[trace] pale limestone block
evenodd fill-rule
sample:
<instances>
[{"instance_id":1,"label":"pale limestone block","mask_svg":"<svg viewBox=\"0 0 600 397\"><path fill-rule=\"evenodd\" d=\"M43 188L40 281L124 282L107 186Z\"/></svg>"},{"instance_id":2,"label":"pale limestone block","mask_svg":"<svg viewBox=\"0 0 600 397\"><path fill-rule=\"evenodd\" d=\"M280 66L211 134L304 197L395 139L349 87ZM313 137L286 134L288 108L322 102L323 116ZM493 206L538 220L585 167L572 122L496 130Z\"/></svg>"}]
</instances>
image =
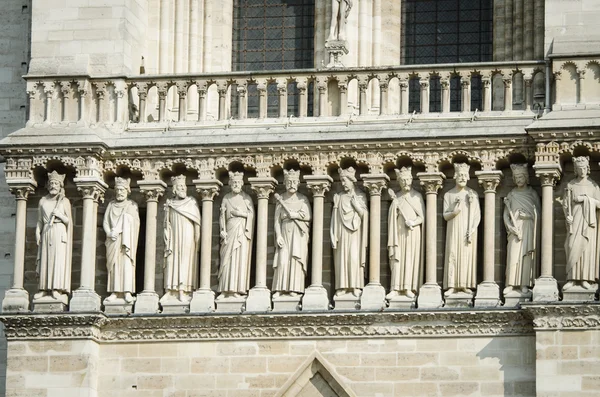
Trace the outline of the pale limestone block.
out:
<instances>
[{"instance_id":1,"label":"pale limestone block","mask_svg":"<svg viewBox=\"0 0 600 397\"><path fill-rule=\"evenodd\" d=\"M6 388L24 389L25 388L26 380L26 375L10 375L6 377Z\"/></svg>"},{"instance_id":2,"label":"pale limestone block","mask_svg":"<svg viewBox=\"0 0 600 397\"><path fill-rule=\"evenodd\" d=\"M50 362L49 371L52 372L68 372L87 370L90 363L90 358L87 356L53 356L49 357L49 364Z\"/></svg>"},{"instance_id":3,"label":"pale limestone block","mask_svg":"<svg viewBox=\"0 0 600 397\"><path fill-rule=\"evenodd\" d=\"M576 391L581 390L582 377L578 375L573 375L569 376L563 375L555 376L549 376L543 373L538 373L536 376L537 392Z\"/></svg>"},{"instance_id":4,"label":"pale limestone block","mask_svg":"<svg viewBox=\"0 0 600 397\"><path fill-rule=\"evenodd\" d=\"M200 374L195 374L193 375L189 375L173 376L173 385L175 390L192 390L196 389L205 390L211 390L215 388L216 382L216 375Z\"/></svg>"},{"instance_id":5,"label":"pale limestone block","mask_svg":"<svg viewBox=\"0 0 600 397\"><path fill-rule=\"evenodd\" d=\"M207 341L205 342L200 342L188 343L186 342L177 344L177 356L182 357L201 357L206 356L208 357L216 355L216 350L218 342Z\"/></svg>"},{"instance_id":6,"label":"pale limestone block","mask_svg":"<svg viewBox=\"0 0 600 397\"><path fill-rule=\"evenodd\" d=\"M477 380L478 381L487 381L502 380L501 375L502 371L500 365L496 366L477 366L469 367L465 366L460 368L460 380L471 381ZM532 378L535 379L535 373Z\"/></svg>"},{"instance_id":7,"label":"pale limestone block","mask_svg":"<svg viewBox=\"0 0 600 397\"><path fill-rule=\"evenodd\" d=\"M167 388L172 387L173 383L173 376L157 375L153 375L151 376L138 376L138 381L137 385L139 390L152 389L159 389L163 390Z\"/></svg>"},{"instance_id":8,"label":"pale limestone block","mask_svg":"<svg viewBox=\"0 0 600 397\"><path fill-rule=\"evenodd\" d=\"M361 360L361 366L387 367L388 366L396 366L397 362L397 353L380 353L376 354L360 354Z\"/></svg>"},{"instance_id":9,"label":"pale limestone block","mask_svg":"<svg viewBox=\"0 0 600 397\"><path fill-rule=\"evenodd\" d=\"M357 353L323 353L323 357L330 362L335 366L360 366L360 359L361 355Z\"/></svg>"},{"instance_id":10,"label":"pale limestone block","mask_svg":"<svg viewBox=\"0 0 600 397\"><path fill-rule=\"evenodd\" d=\"M229 357L220 358L222 357L202 357L198 358L192 358L191 365L191 373L229 373L230 361Z\"/></svg>"},{"instance_id":11,"label":"pale limestone block","mask_svg":"<svg viewBox=\"0 0 600 397\"><path fill-rule=\"evenodd\" d=\"M169 343L149 343L147 344L139 344L138 355L140 357L161 357L159 358L168 357L175 357L179 354L177 348Z\"/></svg>"},{"instance_id":12,"label":"pale limestone block","mask_svg":"<svg viewBox=\"0 0 600 397\"><path fill-rule=\"evenodd\" d=\"M112 374L117 373L120 367L120 358L113 358L109 359L100 359L98 362L98 374Z\"/></svg>"},{"instance_id":13,"label":"pale limestone block","mask_svg":"<svg viewBox=\"0 0 600 397\"><path fill-rule=\"evenodd\" d=\"M598 374L599 370L596 366L590 364L590 362L582 360L574 360L572 361L562 361L558 363L558 373L560 376L567 375L578 375L585 374L594 375Z\"/></svg>"},{"instance_id":14,"label":"pale limestone block","mask_svg":"<svg viewBox=\"0 0 600 397\"><path fill-rule=\"evenodd\" d=\"M35 397L46 396L47 394L47 389L31 389L27 390L17 389L13 389L7 388L6 391L6 397Z\"/></svg>"},{"instance_id":15,"label":"pale limestone block","mask_svg":"<svg viewBox=\"0 0 600 397\"><path fill-rule=\"evenodd\" d=\"M583 376L582 379L582 390L585 391L596 391L600 390L600 375L595 375L597 376Z\"/></svg>"},{"instance_id":16,"label":"pale limestone block","mask_svg":"<svg viewBox=\"0 0 600 397\"><path fill-rule=\"evenodd\" d=\"M305 357L301 356L296 357L268 357L268 372L275 373L292 373L296 372L301 365L305 360Z\"/></svg>"},{"instance_id":17,"label":"pale limestone block","mask_svg":"<svg viewBox=\"0 0 600 397\"><path fill-rule=\"evenodd\" d=\"M266 372L267 367L266 365L268 360L264 357L231 357L230 372L233 373L262 373Z\"/></svg>"},{"instance_id":18,"label":"pale limestone block","mask_svg":"<svg viewBox=\"0 0 600 397\"><path fill-rule=\"evenodd\" d=\"M364 353L375 352L379 352L381 349L381 345L372 343L368 340L362 339L355 340L349 340L347 344L347 352L360 352Z\"/></svg>"},{"instance_id":19,"label":"pale limestone block","mask_svg":"<svg viewBox=\"0 0 600 397\"><path fill-rule=\"evenodd\" d=\"M70 341L31 341L27 343L28 351L32 353L41 354L52 352L54 353L68 353L72 351L73 347L73 343Z\"/></svg>"},{"instance_id":20,"label":"pale limestone block","mask_svg":"<svg viewBox=\"0 0 600 397\"><path fill-rule=\"evenodd\" d=\"M15 357L8 357L7 362L7 375L13 372L46 372L49 366L48 363L48 356L17 356Z\"/></svg>"},{"instance_id":21,"label":"pale limestone block","mask_svg":"<svg viewBox=\"0 0 600 397\"><path fill-rule=\"evenodd\" d=\"M176 358L163 358L159 361L161 361L161 372L167 374L171 373L176 374L186 374L190 372L191 362L190 358L184 357L178 357Z\"/></svg>"},{"instance_id":22,"label":"pale limestone block","mask_svg":"<svg viewBox=\"0 0 600 397\"><path fill-rule=\"evenodd\" d=\"M375 368L363 367L340 367L342 366L336 368L338 374L344 377L353 382L371 382L375 381Z\"/></svg>"},{"instance_id":23,"label":"pale limestone block","mask_svg":"<svg viewBox=\"0 0 600 397\"><path fill-rule=\"evenodd\" d=\"M244 379L245 383L247 383L251 389L258 389L273 388L275 387L274 380L272 375L246 375Z\"/></svg>"},{"instance_id":24,"label":"pale limestone block","mask_svg":"<svg viewBox=\"0 0 600 397\"><path fill-rule=\"evenodd\" d=\"M440 365L457 366L472 366L479 365L480 361L476 353L472 352L465 352L460 350L453 352L440 352Z\"/></svg>"},{"instance_id":25,"label":"pale limestone block","mask_svg":"<svg viewBox=\"0 0 600 397\"><path fill-rule=\"evenodd\" d=\"M419 368L401 368L403 369L395 368L375 368L375 381L396 381L419 380Z\"/></svg>"},{"instance_id":26,"label":"pale limestone block","mask_svg":"<svg viewBox=\"0 0 600 397\"><path fill-rule=\"evenodd\" d=\"M579 355L579 350L582 349L587 349L587 348L572 346L564 346L566 347L561 347L560 351L560 355L563 360L572 360L580 358ZM583 358L598 358L598 354L596 357L580 357ZM597 349L597 353L600 352L600 350L596 347L593 349Z\"/></svg>"},{"instance_id":27,"label":"pale limestone block","mask_svg":"<svg viewBox=\"0 0 600 397\"><path fill-rule=\"evenodd\" d=\"M407 352L416 351L416 341L408 339L400 339L392 340L384 339L384 343L381 347L381 351L388 351Z\"/></svg>"},{"instance_id":28,"label":"pale limestone block","mask_svg":"<svg viewBox=\"0 0 600 397\"><path fill-rule=\"evenodd\" d=\"M342 340L326 340L328 341L321 340L316 341L316 350L321 353L330 352L344 352L349 351L346 345L348 341ZM354 341L350 340L347 344L350 344Z\"/></svg>"},{"instance_id":29,"label":"pale limestone block","mask_svg":"<svg viewBox=\"0 0 600 397\"><path fill-rule=\"evenodd\" d=\"M220 342L217 346L216 354L220 356L253 356L258 354L258 346L256 342Z\"/></svg>"},{"instance_id":30,"label":"pale limestone block","mask_svg":"<svg viewBox=\"0 0 600 397\"><path fill-rule=\"evenodd\" d=\"M394 388L393 384L389 383L358 383L351 386L352 390L359 396L364 397L372 396L374 397L383 396L387 396L392 395Z\"/></svg>"},{"instance_id":31,"label":"pale limestone block","mask_svg":"<svg viewBox=\"0 0 600 397\"><path fill-rule=\"evenodd\" d=\"M83 19L108 18L112 18L112 7L82 7L78 9L78 18Z\"/></svg>"},{"instance_id":32,"label":"pale limestone block","mask_svg":"<svg viewBox=\"0 0 600 397\"><path fill-rule=\"evenodd\" d=\"M558 374L558 360L545 360L536 362L536 368L538 380L540 375L545 376L554 376Z\"/></svg>"},{"instance_id":33,"label":"pale limestone block","mask_svg":"<svg viewBox=\"0 0 600 397\"><path fill-rule=\"evenodd\" d=\"M441 394L445 397L448 396L463 396L476 395L479 391L479 383L471 382L449 382L447 383L440 383L439 386Z\"/></svg>"},{"instance_id":34,"label":"pale limestone block","mask_svg":"<svg viewBox=\"0 0 600 397\"><path fill-rule=\"evenodd\" d=\"M230 375L229 374L225 375L221 375L217 374L215 380L216 378L216 386L215 384L216 389L229 389L236 388L239 383L243 383L244 379L244 375L240 374Z\"/></svg>"},{"instance_id":35,"label":"pale limestone block","mask_svg":"<svg viewBox=\"0 0 600 397\"><path fill-rule=\"evenodd\" d=\"M102 345L101 351L103 358L120 357L127 357L129 358L138 356L138 347L141 345L135 344L115 344L113 345Z\"/></svg>"},{"instance_id":36,"label":"pale limestone block","mask_svg":"<svg viewBox=\"0 0 600 397\"><path fill-rule=\"evenodd\" d=\"M407 366L414 367L412 366L435 365L439 363L439 354L435 353L398 353L397 361L397 365L402 367Z\"/></svg>"},{"instance_id":37,"label":"pale limestone block","mask_svg":"<svg viewBox=\"0 0 600 397\"><path fill-rule=\"evenodd\" d=\"M263 395L261 390L235 390L234 392L230 391L229 390L228 396L245 397L259 397Z\"/></svg>"},{"instance_id":38,"label":"pale limestone block","mask_svg":"<svg viewBox=\"0 0 600 397\"><path fill-rule=\"evenodd\" d=\"M427 339L418 339L416 342L416 350L419 351L431 352L452 351L456 351L458 343L457 340L454 340L446 338L441 338L437 339L433 338L429 338Z\"/></svg>"},{"instance_id":39,"label":"pale limestone block","mask_svg":"<svg viewBox=\"0 0 600 397\"><path fill-rule=\"evenodd\" d=\"M257 342L258 350L259 355L287 355L289 352L289 342L285 341L270 341L266 342Z\"/></svg>"},{"instance_id":40,"label":"pale limestone block","mask_svg":"<svg viewBox=\"0 0 600 397\"><path fill-rule=\"evenodd\" d=\"M161 373L161 358L121 358L121 372L126 373L130 373L134 374L139 373Z\"/></svg>"},{"instance_id":41,"label":"pale limestone block","mask_svg":"<svg viewBox=\"0 0 600 397\"><path fill-rule=\"evenodd\" d=\"M587 345L591 344L591 333L587 331L564 331L559 334L562 345Z\"/></svg>"},{"instance_id":42,"label":"pale limestone block","mask_svg":"<svg viewBox=\"0 0 600 397\"><path fill-rule=\"evenodd\" d=\"M486 382L480 382L481 395L488 397L496 396L501 397L505 396L506 388L504 382Z\"/></svg>"},{"instance_id":43,"label":"pale limestone block","mask_svg":"<svg viewBox=\"0 0 600 397\"><path fill-rule=\"evenodd\" d=\"M299 342L289 341L289 355L301 355L306 356L310 354L316 347L316 341L305 341Z\"/></svg>"},{"instance_id":44,"label":"pale limestone block","mask_svg":"<svg viewBox=\"0 0 600 397\"><path fill-rule=\"evenodd\" d=\"M536 345L555 345L557 342L557 336L561 334L557 331L539 331L541 332L536 332Z\"/></svg>"},{"instance_id":45,"label":"pale limestone block","mask_svg":"<svg viewBox=\"0 0 600 397\"><path fill-rule=\"evenodd\" d=\"M27 375L26 378L24 389L35 389L38 385L43 385L48 388L62 388L70 387L74 388L81 385L84 374L67 374L45 373L35 373L37 374Z\"/></svg>"},{"instance_id":46,"label":"pale limestone block","mask_svg":"<svg viewBox=\"0 0 600 397\"><path fill-rule=\"evenodd\" d=\"M448 367L424 367L420 369L420 379L424 381L438 381L438 380L443 382L448 381L454 381L459 379L459 373L457 369L453 369Z\"/></svg>"},{"instance_id":47,"label":"pale limestone block","mask_svg":"<svg viewBox=\"0 0 600 397\"><path fill-rule=\"evenodd\" d=\"M394 383L394 396L397 397L413 396L416 397L434 396L439 395L438 389L438 385L435 383L420 382L410 383L406 383Z\"/></svg>"}]
</instances>

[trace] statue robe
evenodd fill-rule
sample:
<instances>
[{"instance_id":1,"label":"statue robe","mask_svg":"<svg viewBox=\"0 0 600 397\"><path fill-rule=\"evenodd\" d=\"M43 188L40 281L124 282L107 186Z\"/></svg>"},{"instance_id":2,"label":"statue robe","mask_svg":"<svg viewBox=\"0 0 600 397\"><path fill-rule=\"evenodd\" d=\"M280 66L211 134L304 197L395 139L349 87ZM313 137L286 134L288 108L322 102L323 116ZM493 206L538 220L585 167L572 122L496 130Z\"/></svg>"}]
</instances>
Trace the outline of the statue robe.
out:
<instances>
[{"instance_id":1,"label":"statue robe","mask_svg":"<svg viewBox=\"0 0 600 397\"><path fill-rule=\"evenodd\" d=\"M400 192L392 202L389 209L388 222L388 243L389 263L391 271L391 291L398 291L406 290L411 291L417 291L422 281L423 274L424 252L423 225L425 210L425 206L422 196L412 188L409 192ZM411 230L406 224L406 219L417 223Z\"/></svg>"},{"instance_id":2,"label":"statue robe","mask_svg":"<svg viewBox=\"0 0 600 397\"><path fill-rule=\"evenodd\" d=\"M103 227L107 235L106 244L106 249L107 267L108 273L107 292L135 292L135 276L136 256L140 222L137 204L131 200L128 199L121 202L114 200L109 203L104 218ZM117 239L114 242L108 235L112 230L118 233Z\"/></svg>"},{"instance_id":3,"label":"statue robe","mask_svg":"<svg viewBox=\"0 0 600 397\"><path fill-rule=\"evenodd\" d=\"M196 199L192 197L187 197L183 199L168 199L165 205L164 238L165 242L164 285L166 290L180 290L188 292L193 291L197 285L199 241L199 231L201 219L200 213Z\"/></svg>"},{"instance_id":4,"label":"statue robe","mask_svg":"<svg viewBox=\"0 0 600 397\"><path fill-rule=\"evenodd\" d=\"M506 282L506 286L519 287L533 287L534 282L536 275L537 264L539 260L538 250L539 246L540 214L541 206L539 196L532 187L528 186L522 190L513 189L507 196L508 202L504 209L503 218L508 231L510 226L511 227L521 231L521 239L520 241L514 233L508 232L507 253ZM532 219L519 219L519 209Z\"/></svg>"},{"instance_id":5,"label":"statue robe","mask_svg":"<svg viewBox=\"0 0 600 397\"><path fill-rule=\"evenodd\" d=\"M295 221L289 218L286 211L278 201L275 211L275 226L276 250L273 263L274 271L272 290L280 292L294 292L303 293L305 289L305 280L307 272L309 234L309 222L311 218L311 211L308 199L304 195L298 194L293 198L283 199L286 207L293 212L297 212L301 218ZM283 247L277 246L277 236L279 236L284 240Z\"/></svg>"},{"instance_id":6,"label":"statue robe","mask_svg":"<svg viewBox=\"0 0 600 397\"><path fill-rule=\"evenodd\" d=\"M597 210L600 206L600 189L594 181L589 179L578 182L572 179L568 184L563 201L565 205L565 212L568 213L567 207L570 202L573 219L572 234L568 232L565 247L567 258L567 280L595 282L599 276L598 264L600 260L600 240L599 225L600 221ZM575 198L581 195L585 196L584 201L580 203L574 202ZM567 190L571 191L569 200Z\"/></svg>"},{"instance_id":7,"label":"statue robe","mask_svg":"<svg viewBox=\"0 0 600 397\"><path fill-rule=\"evenodd\" d=\"M355 210L351 203L351 194L343 192L335 194L331 220L330 233L332 244L336 244L336 248L333 249L334 257L335 281L335 290L360 288L364 288L364 271L366 260L366 250L368 243L368 212L366 195L361 192L356 192L356 200L358 205L363 211L362 216Z\"/></svg>"},{"instance_id":8,"label":"statue robe","mask_svg":"<svg viewBox=\"0 0 600 397\"><path fill-rule=\"evenodd\" d=\"M246 193L240 192L239 194L227 193L223 199L220 210L220 222L221 230L225 230L227 234L227 238L221 240L220 257L220 266L218 276L219 281L218 292L225 292L245 294L249 291L250 268L252 251L252 243L254 224L254 210L252 200ZM231 211L239 210L249 213L247 218L234 216Z\"/></svg>"},{"instance_id":9,"label":"statue robe","mask_svg":"<svg viewBox=\"0 0 600 397\"><path fill-rule=\"evenodd\" d=\"M454 218L447 220L444 272L444 288L455 288L476 289L477 249L477 230L481 217L478 196L474 190L467 187L459 191L456 187L444 194L443 207L444 218L451 214L458 196L462 199L460 206L461 211ZM471 242L467 242L467 232L471 232ZM474 198L468 199L469 194Z\"/></svg>"},{"instance_id":10,"label":"statue robe","mask_svg":"<svg viewBox=\"0 0 600 397\"><path fill-rule=\"evenodd\" d=\"M70 201L63 195L58 195L54 197L46 196L41 198L38 207L38 219L36 229L36 234L39 238L39 243L37 261L37 272L39 276L39 291L46 291L55 290L69 292L71 288L72 241L73 233ZM67 226L62 220L51 215L55 209L64 213L70 221Z\"/></svg>"}]
</instances>

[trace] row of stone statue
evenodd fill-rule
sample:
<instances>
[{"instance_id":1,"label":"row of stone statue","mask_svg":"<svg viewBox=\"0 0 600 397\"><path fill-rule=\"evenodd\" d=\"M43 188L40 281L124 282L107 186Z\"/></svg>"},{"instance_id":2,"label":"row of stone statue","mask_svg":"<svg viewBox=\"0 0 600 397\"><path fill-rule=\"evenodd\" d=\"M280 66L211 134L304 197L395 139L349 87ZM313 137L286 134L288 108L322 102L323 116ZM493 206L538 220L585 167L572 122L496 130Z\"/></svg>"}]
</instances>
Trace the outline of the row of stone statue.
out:
<instances>
[{"instance_id":1,"label":"row of stone statue","mask_svg":"<svg viewBox=\"0 0 600 397\"><path fill-rule=\"evenodd\" d=\"M392 198L388 220L388 246L391 280L389 300L399 297L414 299L423 278L425 205L421 194L411 187L413 179L410 166L395 170L401 191L387 190ZM594 289L597 281L600 246L598 210L600 206L600 188L589 177L589 158L577 156L574 160L575 176L564 191L563 204L568 227L566 244L568 281L563 290L571 288ZM334 259L335 297L358 297L364 286L368 239L368 208L366 195L358 188L354 168L339 170L343 191L334 195L330 229ZM165 295L160 299L163 304L175 300L186 303L197 286L198 258L200 235L200 213L196 199L188 197L185 176L172 177L172 198L166 200L164 220L164 279ZM472 294L476 287L477 233L481 215L477 193L466 185L469 178L469 165L457 162L454 175L455 185L443 197L443 217L447 221L444 268L445 297L455 294ZM305 292L311 215L310 201L298 191L300 171L284 170L285 193L275 196L277 202L274 219L275 248L273 285L274 299L280 296L299 296ZM540 197L529 184L527 164L511 164L515 187L506 197L503 216L508 236L505 296L530 297L536 274L539 247ZM40 199L37 227L39 290L34 299L52 298L66 302L71 283L72 220L70 203L64 192L64 176L52 171L49 175L48 195ZM229 172L231 191L223 197L219 216L221 246L218 285L219 299L240 298L248 293L255 213L252 198L243 191L243 172ZM128 198L130 180L117 177L115 183L115 199L108 204L103 223L105 233L108 277L106 304L119 299L129 303L134 301L136 253L140 222L136 203Z\"/></svg>"}]
</instances>

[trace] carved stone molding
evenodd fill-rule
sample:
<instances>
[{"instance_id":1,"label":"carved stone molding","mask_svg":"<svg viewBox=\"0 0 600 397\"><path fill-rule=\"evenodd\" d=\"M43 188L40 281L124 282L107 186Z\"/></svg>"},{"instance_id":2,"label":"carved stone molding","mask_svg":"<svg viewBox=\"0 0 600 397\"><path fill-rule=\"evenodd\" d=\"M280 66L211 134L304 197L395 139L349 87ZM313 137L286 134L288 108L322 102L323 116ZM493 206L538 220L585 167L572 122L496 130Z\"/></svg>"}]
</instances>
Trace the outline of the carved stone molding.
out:
<instances>
[{"instance_id":1,"label":"carved stone molding","mask_svg":"<svg viewBox=\"0 0 600 397\"><path fill-rule=\"evenodd\" d=\"M314 197L323 197L330 190L331 184L334 180L332 178L326 175L307 175L303 177L307 184L307 185L312 192Z\"/></svg>"},{"instance_id":2,"label":"carved stone molding","mask_svg":"<svg viewBox=\"0 0 600 397\"><path fill-rule=\"evenodd\" d=\"M158 201L165 192L167 187L166 183L165 183L160 180L143 180L137 182L147 201L159 202Z\"/></svg>"},{"instance_id":3,"label":"carved stone molding","mask_svg":"<svg viewBox=\"0 0 600 397\"><path fill-rule=\"evenodd\" d=\"M117 342L176 340L226 340L265 339L392 337L431 337L529 335L533 334L533 326L530 319L521 311L457 311L378 313L336 314L248 315L225 316L219 315L193 316L109 317L103 314L91 315L66 314L62 315L7 315L0 317L5 326L5 333L9 340L93 339L98 341Z\"/></svg>"},{"instance_id":4,"label":"carved stone molding","mask_svg":"<svg viewBox=\"0 0 600 397\"><path fill-rule=\"evenodd\" d=\"M361 177L363 179L363 183L365 187L369 192L370 196L380 196L382 189L386 187L389 182L389 177L385 174L362 174Z\"/></svg>"},{"instance_id":5,"label":"carved stone molding","mask_svg":"<svg viewBox=\"0 0 600 397\"><path fill-rule=\"evenodd\" d=\"M424 190L426 194L437 194L438 190L442 187L443 181L445 178L444 174L440 172L433 172L431 173L418 173L417 176L419 178L421 186L423 186Z\"/></svg>"},{"instance_id":6,"label":"carved stone molding","mask_svg":"<svg viewBox=\"0 0 600 397\"><path fill-rule=\"evenodd\" d=\"M503 175L501 171L476 171L475 173L478 179L479 184L483 187L484 193L491 192L495 192L501 180Z\"/></svg>"},{"instance_id":7,"label":"carved stone molding","mask_svg":"<svg viewBox=\"0 0 600 397\"><path fill-rule=\"evenodd\" d=\"M218 194L223 184L219 181L215 179L208 180L195 180L193 181L196 186L196 189L200 196L202 201L213 201Z\"/></svg>"},{"instance_id":8,"label":"carved stone molding","mask_svg":"<svg viewBox=\"0 0 600 397\"><path fill-rule=\"evenodd\" d=\"M75 178L73 180L77 187L77 189L82 195L83 199L91 199L96 202L104 202L104 195L108 187L106 183L100 179L94 178Z\"/></svg>"},{"instance_id":9,"label":"carved stone molding","mask_svg":"<svg viewBox=\"0 0 600 397\"><path fill-rule=\"evenodd\" d=\"M571 305L567 304L541 305L523 303L521 306L528 317L533 321L533 325L536 331L543 330L600 330L600 304Z\"/></svg>"}]
</instances>

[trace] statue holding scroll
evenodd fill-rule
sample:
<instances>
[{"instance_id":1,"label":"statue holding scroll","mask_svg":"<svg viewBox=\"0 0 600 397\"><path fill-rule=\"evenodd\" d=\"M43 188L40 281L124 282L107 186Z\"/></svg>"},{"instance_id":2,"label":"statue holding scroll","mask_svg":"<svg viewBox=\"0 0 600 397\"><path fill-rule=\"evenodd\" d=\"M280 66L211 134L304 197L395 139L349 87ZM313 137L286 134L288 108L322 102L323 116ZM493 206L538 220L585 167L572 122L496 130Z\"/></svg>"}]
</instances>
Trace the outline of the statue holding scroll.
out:
<instances>
[{"instance_id":1,"label":"statue holding scroll","mask_svg":"<svg viewBox=\"0 0 600 397\"><path fill-rule=\"evenodd\" d=\"M294 296L305 292L305 280L307 272L308 258L309 229L311 217L311 209L308 199L297 191L300 180L300 171L284 170L284 183L287 191L281 196L274 194L277 201L275 212L275 219L274 228L276 244L276 249L273 264L274 270L273 283L274 299L283 294Z\"/></svg>"},{"instance_id":2,"label":"statue holding scroll","mask_svg":"<svg viewBox=\"0 0 600 397\"><path fill-rule=\"evenodd\" d=\"M201 219L198 204L195 198L187 196L187 190L186 179L184 174L171 178L173 185L173 199L167 199L165 204L164 231L165 248L164 277L165 294L161 299L161 303L175 298L182 302L191 300L191 294L197 285L197 277L200 234L200 223Z\"/></svg>"},{"instance_id":3,"label":"statue holding scroll","mask_svg":"<svg viewBox=\"0 0 600 397\"><path fill-rule=\"evenodd\" d=\"M454 165L455 175L455 187L451 189L444 195L443 204L443 217L447 222L444 269L444 286L447 290L444 296L449 296L458 292L463 292L471 295L476 287L477 249L477 229L481 219L480 208L477 193L472 189L466 186L469 179L469 164L457 163Z\"/></svg>"},{"instance_id":4,"label":"statue holding scroll","mask_svg":"<svg viewBox=\"0 0 600 397\"><path fill-rule=\"evenodd\" d=\"M565 242L565 248L567 256L567 282L563 287L564 292L577 285L585 289L595 289L599 274L598 265L600 258L600 221L598 213L600 206L600 188L593 180L589 179L590 168L588 157L574 157L573 161L575 178L568 182L563 198L563 204L567 225L567 238Z\"/></svg>"},{"instance_id":5,"label":"statue holding scroll","mask_svg":"<svg viewBox=\"0 0 600 397\"><path fill-rule=\"evenodd\" d=\"M71 259L73 230L70 200L65 197L64 186L65 175L54 171L48 174L48 194L40 199L38 209L38 218L36 228L36 240L38 247L36 266L36 271L39 276L39 292L34 295L34 301L47 296L67 304L68 294L71 288Z\"/></svg>"},{"instance_id":6,"label":"statue holding scroll","mask_svg":"<svg viewBox=\"0 0 600 397\"><path fill-rule=\"evenodd\" d=\"M503 215L504 223L507 230L507 251L506 284L504 296L514 291L525 295L529 294L536 277L536 270L539 259L539 242L541 205L539 195L529 184L528 164L512 164L511 166L514 183L516 185L504 200L505 204Z\"/></svg>"},{"instance_id":7,"label":"statue holding scroll","mask_svg":"<svg viewBox=\"0 0 600 397\"><path fill-rule=\"evenodd\" d=\"M218 275L218 291L222 293L218 298L235 297L248 294L250 277L250 270L254 224L254 207L251 197L242 191L243 183L243 172L229 172L229 184L232 190L224 196L220 209L220 216L219 220L221 241L220 256L220 265Z\"/></svg>"},{"instance_id":8,"label":"statue holding scroll","mask_svg":"<svg viewBox=\"0 0 600 397\"><path fill-rule=\"evenodd\" d=\"M390 206L388 220L388 241L389 263L391 271L391 281L390 292L386 298L390 299L396 296L402 295L413 299L422 281L424 257L424 242L423 229L425 206L422 195L412 188L413 179L410 167L402 167L402 170L394 169L401 189L397 194L392 189L388 189L392 202Z\"/></svg>"},{"instance_id":9,"label":"statue holding scroll","mask_svg":"<svg viewBox=\"0 0 600 397\"><path fill-rule=\"evenodd\" d=\"M119 299L124 299L128 304L134 301L132 294L135 290L135 279L136 257L140 223L138 205L127 197L130 192L130 179L115 177L115 199L109 203L104 216L103 227L106 234L106 253L108 277L107 292L111 293L109 297L105 299L105 303L109 303Z\"/></svg>"},{"instance_id":10,"label":"statue holding scroll","mask_svg":"<svg viewBox=\"0 0 600 397\"><path fill-rule=\"evenodd\" d=\"M364 285L364 277L368 240L368 215L367 198L365 194L357 189L355 185L357 181L354 168L340 169L340 178L344 191L334 195L330 231L334 257L335 281L336 297L348 293L358 296Z\"/></svg>"}]
</instances>

